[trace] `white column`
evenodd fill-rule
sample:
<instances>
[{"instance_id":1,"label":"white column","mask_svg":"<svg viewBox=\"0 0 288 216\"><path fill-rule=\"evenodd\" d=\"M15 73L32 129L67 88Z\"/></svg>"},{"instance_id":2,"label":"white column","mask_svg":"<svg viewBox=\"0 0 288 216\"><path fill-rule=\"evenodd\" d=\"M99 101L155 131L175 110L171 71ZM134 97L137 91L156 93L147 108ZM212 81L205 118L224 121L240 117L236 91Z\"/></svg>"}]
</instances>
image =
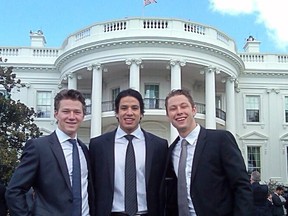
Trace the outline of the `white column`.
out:
<instances>
[{"instance_id":1,"label":"white column","mask_svg":"<svg viewBox=\"0 0 288 216\"><path fill-rule=\"evenodd\" d=\"M229 77L226 80L226 130L228 130L233 134L235 135L236 131L236 127L235 124L236 120L235 113L235 95L234 86L235 78Z\"/></svg>"},{"instance_id":2,"label":"white column","mask_svg":"<svg viewBox=\"0 0 288 216\"><path fill-rule=\"evenodd\" d=\"M181 67L185 66L186 64L186 62L181 60L171 60L170 62L171 72L170 70L171 76L171 90L176 89L180 89L182 88L181 77ZM170 125L170 142L171 144L178 135L178 132L176 128L171 124Z\"/></svg>"},{"instance_id":3,"label":"white column","mask_svg":"<svg viewBox=\"0 0 288 216\"><path fill-rule=\"evenodd\" d=\"M127 59L126 62L126 64L130 66L129 83L129 88L132 88L138 91L140 91L140 66L142 62L142 60L140 59Z\"/></svg>"},{"instance_id":4,"label":"white column","mask_svg":"<svg viewBox=\"0 0 288 216\"><path fill-rule=\"evenodd\" d=\"M93 64L86 69L90 70L94 70L92 72L92 89L91 102L92 100L91 109L91 126L90 137L94 137L100 135L101 135L102 131L102 69L101 64Z\"/></svg>"},{"instance_id":5,"label":"white column","mask_svg":"<svg viewBox=\"0 0 288 216\"><path fill-rule=\"evenodd\" d=\"M77 89L77 78L75 73L69 73L67 77L68 77L68 89Z\"/></svg>"},{"instance_id":6,"label":"white column","mask_svg":"<svg viewBox=\"0 0 288 216\"><path fill-rule=\"evenodd\" d=\"M185 66L186 64L186 62L184 61L175 60L171 60L170 62L171 72L171 90L176 89L181 89L182 86L181 81L181 67Z\"/></svg>"},{"instance_id":7,"label":"white column","mask_svg":"<svg viewBox=\"0 0 288 216\"><path fill-rule=\"evenodd\" d=\"M211 129L216 129L216 115L215 96L215 69L213 68L207 68L205 72L205 105L206 123L205 121L206 126L204 127Z\"/></svg>"}]
</instances>

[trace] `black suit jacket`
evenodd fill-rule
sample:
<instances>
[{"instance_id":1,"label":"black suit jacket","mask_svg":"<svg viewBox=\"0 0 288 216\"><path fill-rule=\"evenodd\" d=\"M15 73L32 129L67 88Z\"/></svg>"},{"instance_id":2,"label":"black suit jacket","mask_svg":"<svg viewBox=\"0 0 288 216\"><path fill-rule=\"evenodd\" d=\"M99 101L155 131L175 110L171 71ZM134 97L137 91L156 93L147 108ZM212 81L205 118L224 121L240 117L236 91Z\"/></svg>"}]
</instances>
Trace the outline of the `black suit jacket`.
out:
<instances>
[{"instance_id":1,"label":"black suit jacket","mask_svg":"<svg viewBox=\"0 0 288 216\"><path fill-rule=\"evenodd\" d=\"M22 216L31 215L26 200L26 193L32 186L35 192L35 197L34 206L32 211L32 215L51 216L71 216L73 198L69 176L64 154L55 132L47 136L36 139L28 140L19 165L15 171L8 185L6 193L6 199L12 216ZM89 205L91 213L93 214L93 207L91 204L93 201L93 197L91 179L89 174L89 179L88 183ZM88 153L87 147L79 139L78 141L81 146L87 161L88 171L90 171Z\"/></svg>"},{"instance_id":2,"label":"black suit jacket","mask_svg":"<svg viewBox=\"0 0 288 216\"><path fill-rule=\"evenodd\" d=\"M2 184L1 180L0 183L0 216L6 216L7 214L7 208L5 198L5 194L6 188L4 184Z\"/></svg>"},{"instance_id":3,"label":"black suit jacket","mask_svg":"<svg viewBox=\"0 0 288 216\"><path fill-rule=\"evenodd\" d=\"M253 192L254 214L256 216L266 216L273 215L271 214L272 210L270 205L269 207L269 202L271 202L267 200L268 194L268 186L265 184L259 184L259 182L254 182L251 184L252 192Z\"/></svg>"},{"instance_id":4,"label":"black suit jacket","mask_svg":"<svg viewBox=\"0 0 288 216\"><path fill-rule=\"evenodd\" d=\"M192 168L190 191L191 199L192 199L197 216L253 216L253 204L252 193L248 176L241 153L233 136L230 132L226 131L205 129L201 127L195 150ZM172 163L172 153L175 146L179 140L179 136L172 144L169 149L168 154L166 181L167 198L166 207L166 215L171 216L178 216L177 197L177 178Z\"/></svg>"},{"instance_id":5,"label":"black suit jacket","mask_svg":"<svg viewBox=\"0 0 288 216\"><path fill-rule=\"evenodd\" d=\"M272 200L273 204L272 213L273 216L283 216L284 214L284 209L283 207L285 203L284 201L281 201L280 197L274 193L272 195Z\"/></svg>"},{"instance_id":6,"label":"black suit jacket","mask_svg":"<svg viewBox=\"0 0 288 216\"><path fill-rule=\"evenodd\" d=\"M256 206L266 206L267 202L268 192L268 186L266 185L262 185L258 183L260 182L253 182L251 185L253 193L253 198L255 207Z\"/></svg>"},{"instance_id":7,"label":"black suit jacket","mask_svg":"<svg viewBox=\"0 0 288 216\"><path fill-rule=\"evenodd\" d=\"M95 208L96 216L109 216L112 209L114 189L114 169L115 171L114 147L116 130L91 139L89 147L93 179L93 184L95 191ZM146 150L145 175L147 198L147 204L149 216L159 216L163 215L163 209L160 208L160 187L161 181L164 175L165 163L167 154L168 146L167 140L158 137L143 130L145 138Z\"/></svg>"}]
</instances>

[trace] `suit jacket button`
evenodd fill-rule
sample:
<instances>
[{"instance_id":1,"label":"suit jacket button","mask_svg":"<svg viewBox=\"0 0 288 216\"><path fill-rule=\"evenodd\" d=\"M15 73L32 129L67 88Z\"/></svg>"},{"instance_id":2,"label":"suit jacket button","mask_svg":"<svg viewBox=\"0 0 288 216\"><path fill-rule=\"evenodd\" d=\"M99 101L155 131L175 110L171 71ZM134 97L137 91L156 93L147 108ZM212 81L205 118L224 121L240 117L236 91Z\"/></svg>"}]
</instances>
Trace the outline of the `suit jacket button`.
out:
<instances>
[{"instance_id":1,"label":"suit jacket button","mask_svg":"<svg viewBox=\"0 0 288 216\"><path fill-rule=\"evenodd\" d=\"M71 203L73 202L73 199L70 198L68 201Z\"/></svg>"}]
</instances>

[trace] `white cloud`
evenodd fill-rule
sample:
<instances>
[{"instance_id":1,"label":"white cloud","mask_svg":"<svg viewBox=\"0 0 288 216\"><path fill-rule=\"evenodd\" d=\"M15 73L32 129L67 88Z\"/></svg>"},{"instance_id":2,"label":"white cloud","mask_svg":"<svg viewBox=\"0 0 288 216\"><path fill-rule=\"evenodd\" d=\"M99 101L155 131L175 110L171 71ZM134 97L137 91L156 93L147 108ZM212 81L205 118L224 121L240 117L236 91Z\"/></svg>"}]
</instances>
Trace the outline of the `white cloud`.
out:
<instances>
[{"instance_id":1,"label":"white cloud","mask_svg":"<svg viewBox=\"0 0 288 216\"><path fill-rule=\"evenodd\" d=\"M267 30L268 36L274 41L277 48L284 50L288 50L288 30L287 25L288 17L288 13L286 9L286 0L231 0L210 0L210 5L212 10L220 13L227 14L234 16L241 14L255 14L257 18L256 22L264 25Z\"/></svg>"}]
</instances>

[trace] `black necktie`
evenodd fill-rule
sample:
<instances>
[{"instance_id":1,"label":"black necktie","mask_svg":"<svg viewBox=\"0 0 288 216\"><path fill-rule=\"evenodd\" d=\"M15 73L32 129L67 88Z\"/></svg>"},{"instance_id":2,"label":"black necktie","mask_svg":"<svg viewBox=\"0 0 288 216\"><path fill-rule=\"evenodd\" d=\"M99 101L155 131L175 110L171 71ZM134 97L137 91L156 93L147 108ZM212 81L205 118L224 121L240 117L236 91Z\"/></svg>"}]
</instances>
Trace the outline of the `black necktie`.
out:
<instances>
[{"instance_id":1,"label":"black necktie","mask_svg":"<svg viewBox=\"0 0 288 216\"><path fill-rule=\"evenodd\" d=\"M80 165L79 152L77 147L77 143L76 139L69 139L68 141L73 144L72 157L72 167L73 165L72 172L72 189L73 199L72 212L72 216L81 216L82 214L82 204L81 185L81 169Z\"/></svg>"},{"instance_id":2,"label":"black necktie","mask_svg":"<svg viewBox=\"0 0 288 216\"><path fill-rule=\"evenodd\" d=\"M125 169L125 211L129 216L133 216L137 213L138 209L137 198L136 177L136 172L135 155L132 140L135 137L132 135L125 135L125 138L129 141L126 152Z\"/></svg>"},{"instance_id":3,"label":"black necktie","mask_svg":"<svg viewBox=\"0 0 288 216\"><path fill-rule=\"evenodd\" d=\"M178 171L178 182L177 186L178 202L178 206L179 216L189 216L188 197L187 189L186 174L185 170L186 166L187 154L187 142L184 138L181 143L181 150L179 162Z\"/></svg>"}]
</instances>

